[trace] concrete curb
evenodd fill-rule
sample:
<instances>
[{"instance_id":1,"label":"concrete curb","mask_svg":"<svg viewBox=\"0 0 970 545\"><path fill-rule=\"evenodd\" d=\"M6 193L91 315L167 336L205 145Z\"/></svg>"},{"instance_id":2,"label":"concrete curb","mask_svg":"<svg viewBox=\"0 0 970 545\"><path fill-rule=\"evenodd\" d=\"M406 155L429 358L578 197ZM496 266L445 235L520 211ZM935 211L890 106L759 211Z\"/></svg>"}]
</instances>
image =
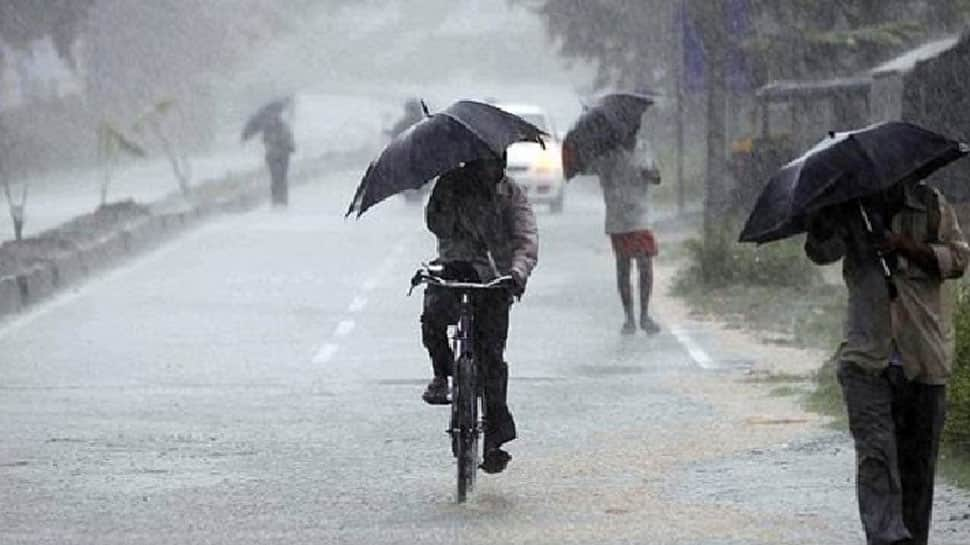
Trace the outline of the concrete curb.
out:
<instances>
[{"instance_id":1,"label":"concrete curb","mask_svg":"<svg viewBox=\"0 0 970 545\"><path fill-rule=\"evenodd\" d=\"M36 266L23 274L0 277L0 319L21 311L30 305L50 296L62 288L79 283L99 271L110 269L128 257L147 251L157 246L167 239L194 228L216 215L248 212L269 200L269 187L261 183L251 183L241 188L234 194L221 198L194 204L189 208L176 212L157 213L146 216L95 242L61 254L47 262ZM292 173L291 186L301 183L298 179L313 176L307 172L325 171L323 166Z\"/></svg>"},{"instance_id":2,"label":"concrete curb","mask_svg":"<svg viewBox=\"0 0 970 545\"><path fill-rule=\"evenodd\" d=\"M56 257L51 261L55 272L56 285L60 288L74 284L84 279L87 275L87 269L82 258L82 254L78 251L64 253Z\"/></svg>"},{"instance_id":3,"label":"concrete curb","mask_svg":"<svg viewBox=\"0 0 970 545\"><path fill-rule=\"evenodd\" d=\"M52 263L46 263L41 265L36 266L22 275L18 275L17 279L21 292L21 298L24 306L32 304L49 296L54 293L57 288L56 275L56 271Z\"/></svg>"},{"instance_id":4,"label":"concrete curb","mask_svg":"<svg viewBox=\"0 0 970 545\"><path fill-rule=\"evenodd\" d=\"M17 277L13 276L0 277L0 316L17 312L23 307L23 303L21 289Z\"/></svg>"}]
</instances>

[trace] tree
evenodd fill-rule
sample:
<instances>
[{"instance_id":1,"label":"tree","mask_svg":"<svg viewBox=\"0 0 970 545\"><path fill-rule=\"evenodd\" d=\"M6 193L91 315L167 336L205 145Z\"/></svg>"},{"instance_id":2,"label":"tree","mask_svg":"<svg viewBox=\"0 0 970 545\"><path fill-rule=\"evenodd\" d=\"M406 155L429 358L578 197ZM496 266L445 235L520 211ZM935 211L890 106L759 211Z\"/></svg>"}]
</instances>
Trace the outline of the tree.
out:
<instances>
[{"instance_id":1,"label":"tree","mask_svg":"<svg viewBox=\"0 0 970 545\"><path fill-rule=\"evenodd\" d=\"M970 0L848 0L840 2L754 0L513 0L531 7L544 21L551 38L559 44L560 53L567 59L582 59L596 63L599 67L598 86L622 84L646 77L644 73L663 63L676 61L677 42L682 39L682 30L675 26L676 12L682 5L688 13L690 23L707 35L714 24L726 32L727 45L743 49L747 54L754 85L763 84L769 79L823 77L861 70L937 32L958 29L970 18ZM726 11L751 20L746 36L729 33L730 19L723 16Z\"/></svg>"},{"instance_id":2,"label":"tree","mask_svg":"<svg viewBox=\"0 0 970 545\"><path fill-rule=\"evenodd\" d=\"M172 169L181 193L186 196L191 192L191 165L185 147L176 143L176 139L170 118L179 114L176 102L172 99L164 99L155 103L138 118L133 126L134 132L138 134L148 133L161 147L164 154L168 160Z\"/></svg>"},{"instance_id":3,"label":"tree","mask_svg":"<svg viewBox=\"0 0 970 545\"><path fill-rule=\"evenodd\" d=\"M100 188L100 206L104 207L107 203L107 198L111 183L118 163L123 156L128 156L142 158L146 156L145 150L138 144L128 137L111 122L106 120L97 128L98 156L102 171L102 176Z\"/></svg>"},{"instance_id":4,"label":"tree","mask_svg":"<svg viewBox=\"0 0 970 545\"><path fill-rule=\"evenodd\" d=\"M25 222L25 211L28 194L29 183L25 180L22 184L19 199L15 196L15 192L4 165L0 161L0 184L2 184L4 193L8 206L8 210L13 224L15 240L19 241L22 240L23 229Z\"/></svg>"},{"instance_id":5,"label":"tree","mask_svg":"<svg viewBox=\"0 0 970 545\"><path fill-rule=\"evenodd\" d=\"M35 40L50 36L59 55L72 66L76 66L76 61L73 57L72 48L80 33L94 0L6 0L0 4L0 37L8 44L16 48L23 48Z\"/></svg>"}]
</instances>

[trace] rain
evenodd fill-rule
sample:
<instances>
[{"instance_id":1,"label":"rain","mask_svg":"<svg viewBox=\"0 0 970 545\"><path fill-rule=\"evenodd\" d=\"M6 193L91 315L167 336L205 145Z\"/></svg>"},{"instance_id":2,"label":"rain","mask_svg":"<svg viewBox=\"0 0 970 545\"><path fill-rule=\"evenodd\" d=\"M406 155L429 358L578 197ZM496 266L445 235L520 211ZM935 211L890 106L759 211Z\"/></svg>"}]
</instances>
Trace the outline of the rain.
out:
<instances>
[{"instance_id":1,"label":"rain","mask_svg":"<svg viewBox=\"0 0 970 545\"><path fill-rule=\"evenodd\" d=\"M0 544L151 544L178 543L803 545L970 543L970 286L963 277L970 259L970 1L960 0L809 1L713 0L0 0Z\"/></svg>"}]
</instances>

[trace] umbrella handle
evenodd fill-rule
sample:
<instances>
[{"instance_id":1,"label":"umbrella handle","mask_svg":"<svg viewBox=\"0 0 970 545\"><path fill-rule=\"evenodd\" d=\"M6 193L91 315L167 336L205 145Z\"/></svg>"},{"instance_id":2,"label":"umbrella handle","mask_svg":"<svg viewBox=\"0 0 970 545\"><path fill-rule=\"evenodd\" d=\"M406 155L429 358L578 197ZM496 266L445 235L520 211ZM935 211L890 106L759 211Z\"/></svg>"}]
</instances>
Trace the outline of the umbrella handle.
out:
<instances>
[{"instance_id":1,"label":"umbrella handle","mask_svg":"<svg viewBox=\"0 0 970 545\"><path fill-rule=\"evenodd\" d=\"M870 234L874 234L872 224L868 214L865 209L861 201L857 201L861 215L865 224L867 230ZM892 273L888 266L888 265L881 252L877 252L881 266L883 270L884 276L888 279L892 277Z\"/></svg>"}]
</instances>

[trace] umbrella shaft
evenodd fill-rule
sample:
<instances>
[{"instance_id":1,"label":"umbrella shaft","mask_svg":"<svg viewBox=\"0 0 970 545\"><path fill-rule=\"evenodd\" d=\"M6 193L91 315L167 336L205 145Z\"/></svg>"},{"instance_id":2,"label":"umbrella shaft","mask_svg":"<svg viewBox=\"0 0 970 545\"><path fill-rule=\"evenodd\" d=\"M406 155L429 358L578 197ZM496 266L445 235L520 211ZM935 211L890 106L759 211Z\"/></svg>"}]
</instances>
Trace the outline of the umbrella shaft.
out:
<instances>
[{"instance_id":1,"label":"umbrella shaft","mask_svg":"<svg viewBox=\"0 0 970 545\"><path fill-rule=\"evenodd\" d=\"M871 234L873 234L873 228L869 216L861 202L859 202L859 208L867 230ZM888 265L881 252L878 252L879 260L885 276L887 278L891 278L892 274Z\"/></svg>"}]
</instances>

